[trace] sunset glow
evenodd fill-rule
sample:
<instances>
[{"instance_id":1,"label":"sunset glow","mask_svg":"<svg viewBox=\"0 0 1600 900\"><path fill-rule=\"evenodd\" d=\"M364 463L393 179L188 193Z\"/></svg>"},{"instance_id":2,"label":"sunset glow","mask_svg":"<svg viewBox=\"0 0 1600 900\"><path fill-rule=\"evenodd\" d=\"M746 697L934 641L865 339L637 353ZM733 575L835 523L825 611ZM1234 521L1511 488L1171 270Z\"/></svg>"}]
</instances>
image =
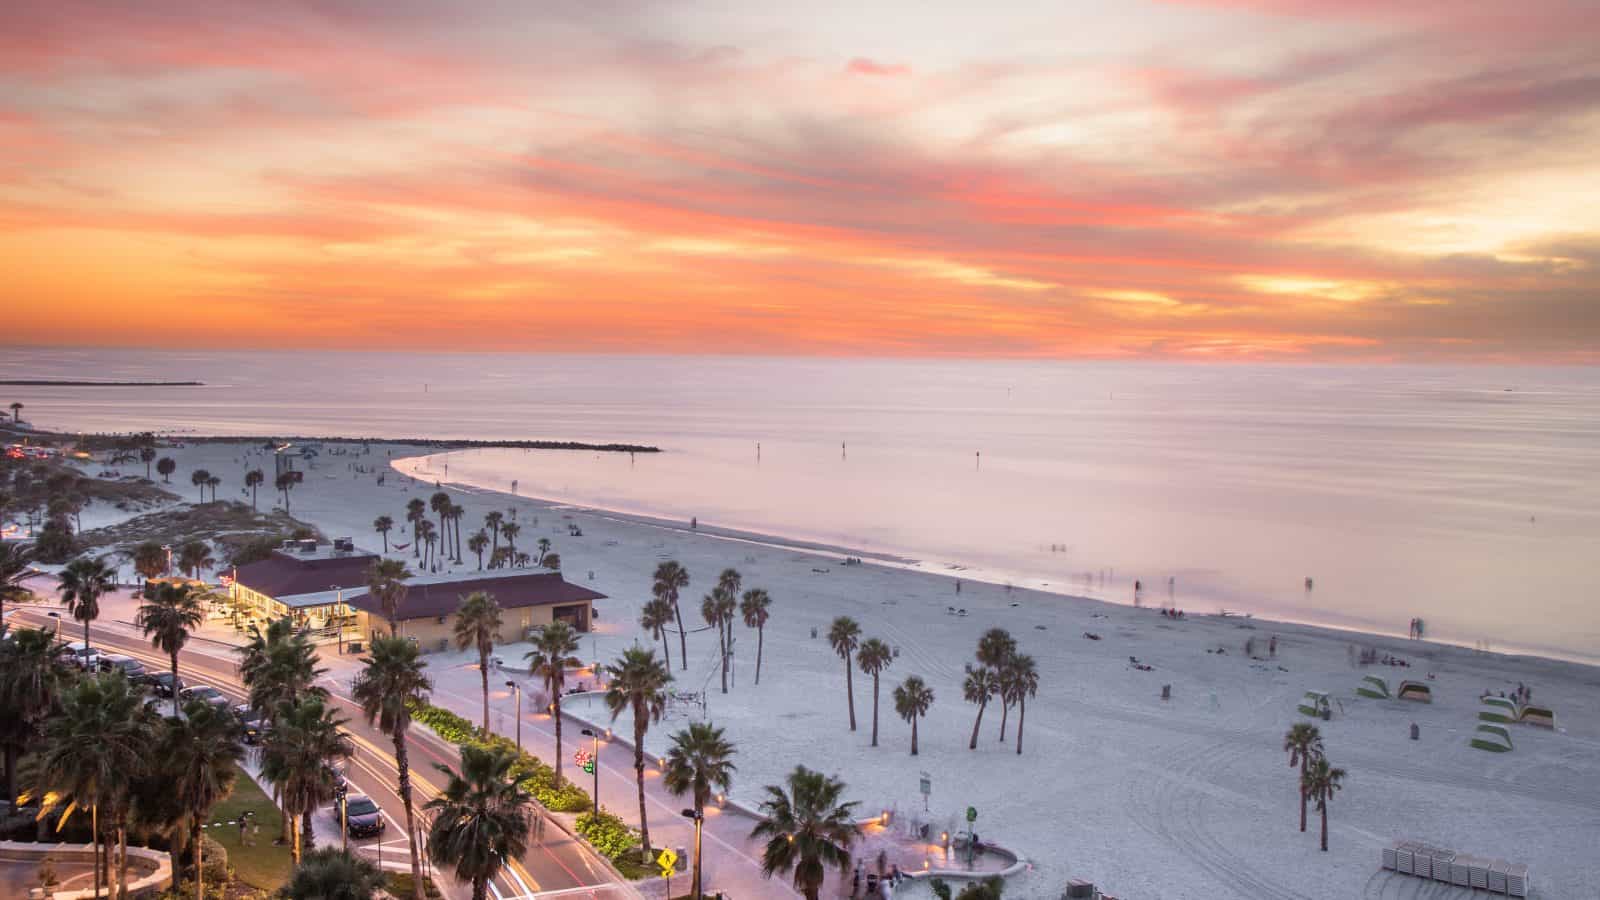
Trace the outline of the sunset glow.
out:
<instances>
[{"instance_id":1,"label":"sunset glow","mask_svg":"<svg viewBox=\"0 0 1600 900\"><path fill-rule=\"evenodd\" d=\"M810 354L1600 362L1600 16L1587 0L1392 3L1361 0L1138 0L1121 3L815 3L782 6L618 0L586 2L313 2L12 0L0 10L0 303L9 311L7 343Z\"/></svg>"}]
</instances>

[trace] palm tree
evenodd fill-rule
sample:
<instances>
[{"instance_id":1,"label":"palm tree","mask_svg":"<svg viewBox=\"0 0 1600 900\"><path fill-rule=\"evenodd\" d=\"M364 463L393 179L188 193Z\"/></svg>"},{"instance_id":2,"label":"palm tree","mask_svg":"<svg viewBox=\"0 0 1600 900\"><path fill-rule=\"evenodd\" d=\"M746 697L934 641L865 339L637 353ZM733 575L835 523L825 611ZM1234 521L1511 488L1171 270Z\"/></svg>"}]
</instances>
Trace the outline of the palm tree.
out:
<instances>
[{"instance_id":1,"label":"palm tree","mask_svg":"<svg viewBox=\"0 0 1600 900\"><path fill-rule=\"evenodd\" d=\"M275 477L275 489L283 494L285 513L289 512L291 507L290 500L290 494L297 480L295 471L286 470Z\"/></svg>"},{"instance_id":2,"label":"palm tree","mask_svg":"<svg viewBox=\"0 0 1600 900\"><path fill-rule=\"evenodd\" d=\"M385 515L381 515L374 519L373 524L376 533L378 533L382 536L383 552L385 554L389 553L388 536L394 525L392 517Z\"/></svg>"},{"instance_id":3,"label":"palm tree","mask_svg":"<svg viewBox=\"0 0 1600 900\"><path fill-rule=\"evenodd\" d=\"M727 678L733 642L732 627L742 584L742 576L737 570L730 567L720 573L717 588L713 593L717 614L722 652L721 656L722 670L722 692L727 693Z\"/></svg>"},{"instance_id":4,"label":"palm tree","mask_svg":"<svg viewBox=\"0 0 1600 900\"><path fill-rule=\"evenodd\" d=\"M216 561L212 555L209 546L203 541L195 540L184 543L179 549L179 568L189 573L191 578L198 578L202 569L208 568L214 565Z\"/></svg>"},{"instance_id":5,"label":"palm tree","mask_svg":"<svg viewBox=\"0 0 1600 900\"><path fill-rule=\"evenodd\" d=\"M203 844L200 839L201 830L213 807L231 793L244 752L241 740L241 725L230 709L199 700L186 704L184 717L169 722L161 756L164 762L177 777L169 786L188 818L197 900L203 900Z\"/></svg>"},{"instance_id":6,"label":"palm tree","mask_svg":"<svg viewBox=\"0 0 1600 900\"><path fill-rule=\"evenodd\" d=\"M489 512L485 517L485 526L490 530L492 543L490 550L492 559L495 552L499 549L498 544L501 526L504 520L504 514L497 510Z\"/></svg>"},{"instance_id":7,"label":"palm tree","mask_svg":"<svg viewBox=\"0 0 1600 900\"><path fill-rule=\"evenodd\" d=\"M115 590L115 572L99 558L82 557L68 564L61 573L58 590L70 614L74 619L83 623L85 647L90 645L90 626L100 613L98 598Z\"/></svg>"},{"instance_id":8,"label":"palm tree","mask_svg":"<svg viewBox=\"0 0 1600 900\"><path fill-rule=\"evenodd\" d=\"M896 711L902 719L908 721L912 725L911 746L911 755L918 755L918 719L926 714L934 699L934 692L919 676L913 675L907 677L903 683L895 688L893 694Z\"/></svg>"},{"instance_id":9,"label":"palm tree","mask_svg":"<svg viewBox=\"0 0 1600 900\"><path fill-rule=\"evenodd\" d=\"M7 599L16 601L31 594L21 583L32 575L33 545L14 542L0 543L0 637L5 634L4 604Z\"/></svg>"},{"instance_id":10,"label":"palm tree","mask_svg":"<svg viewBox=\"0 0 1600 900\"><path fill-rule=\"evenodd\" d=\"M294 703L306 696L326 697L328 691L315 683L327 670L317 667L318 657L314 644L306 634L295 630L293 623L287 616L270 621L265 631L252 624L247 644L237 650L241 657L239 669L241 679L248 688L251 708L270 718L282 703Z\"/></svg>"},{"instance_id":11,"label":"palm tree","mask_svg":"<svg viewBox=\"0 0 1600 900\"><path fill-rule=\"evenodd\" d=\"M173 677L173 715L178 716L178 654L186 644L192 631L198 628L204 620L204 611L188 585L165 583L159 586L155 599L140 605L136 619L145 636L150 638L153 646L169 656L171 673Z\"/></svg>"},{"instance_id":12,"label":"palm tree","mask_svg":"<svg viewBox=\"0 0 1600 900\"><path fill-rule=\"evenodd\" d=\"M275 787L290 827L290 848L293 864L299 865L303 848L313 846L312 812L335 797L334 765L354 756L354 746L340 728L349 720L342 717L319 696L306 696L296 702L280 704L273 717L273 726L262 741L261 774Z\"/></svg>"},{"instance_id":13,"label":"palm tree","mask_svg":"<svg viewBox=\"0 0 1600 900\"><path fill-rule=\"evenodd\" d=\"M1026 699L1036 695L1039 679L1034 659L1028 654L1016 654L1007 662L1002 680L1006 686L1007 699L1018 706L1019 712L1016 752L1019 756L1022 752Z\"/></svg>"},{"instance_id":14,"label":"palm tree","mask_svg":"<svg viewBox=\"0 0 1600 900\"><path fill-rule=\"evenodd\" d=\"M658 597L645 604L641 611L640 627L649 631L654 639L661 641L666 665L670 670L670 644L666 636L666 629L673 621L673 606L665 597Z\"/></svg>"},{"instance_id":15,"label":"palm tree","mask_svg":"<svg viewBox=\"0 0 1600 900\"><path fill-rule=\"evenodd\" d=\"M516 554L514 540L521 530L521 526L514 522L505 522L500 527L500 535L507 540L507 546L509 550L508 557L515 559Z\"/></svg>"},{"instance_id":16,"label":"palm tree","mask_svg":"<svg viewBox=\"0 0 1600 900\"><path fill-rule=\"evenodd\" d=\"M414 576L401 560L380 559L374 561L367 572L367 583L369 595L377 599L391 627L391 636L397 635L397 627L399 608L404 601L407 591L406 580Z\"/></svg>"},{"instance_id":17,"label":"palm tree","mask_svg":"<svg viewBox=\"0 0 1600 900\"><path fill-rule=\"evenodd\" d=\"M462 561L461 520L465 512L464 507L451 503L448 512L454 535L454 561L459 565Z\"/></svg>"},{"instance_id":18,"label":"palm tree","mask_svg":"<svg viewBox=\"0 0 1600 900\"><path fill-rule=\"evenodd\" d=\"M387 881L375 862L351 854L335 846L313 850L303 855L300 866L293 871L289 879L275 896L284 900L371 900Z\"/></svg>"},{"instance_id":19,"label":"palm tree","mask_svg":"<svg viewBox=\"0 0 1600 900\"><path fill-rule=\"evenodd\" d=\"M1302 786L1300 798L1300 832L1306 832L1306 826L1308 797L1303 787L1305 783L1309 766L1323 756L1323 746L1319 730L1315 725L1308 722L1300 722L1293 725L1285 735L1283 748L1289 755L1288 765L1292 768L1298 765L1300 769L1300 782Z\"/></svg>"},{"instance_id":20,"label":"palm tree","mask_svg":"<svg viewBox=\"0 0 1600 900\"><path fill-rule=\"evenodd\" d=\"M222 479L218 476L212 475L207 478L206 484L211 490L212 503L217 501L216 488L222 483Z\"/></svg>"},{"instance_id":21,"label":"palm tree","mask_svg":"<svg viewBox=\"0 0 1600 900\"><path fill-rule=\"evenodd\" d=\"M163 476L164 483L170 483L170 475L174 473L176 469L176 461L170 457L163 457L156 462L156 471Z\"/></svg>"},{"instance_id":22,"label":"palm tree","mask_svg":"<svg viewBox=\"0 0 1600 900\"><path fill-rule=\"evenodd\" d=\"M851 658L859 643L860 627L854 620L846 616L839 616L831 623L828 638L834 652L843 659L847 678L847 697L849 714L850 730L855 732L856 726L853 699L853 684Z\"/></svg>"},{"instance_id":23,"label":"palm tree","mask_svg":"<svg viewBox=\"0 0 1600 900\"><path fill-rule=\"evenodd\" d=\"M732 776L737 767L730 761L735 752L732 744L725 739L723 730L708 723L695 722L673 735L673 745L667 754L663 780L664 786L675 795L691 794L696 818L702 820L706 805L713 791L725 792L731 785ZM697 842L693 858L693 896L698 900L702 897L701 848Z\"/></svg>"},{"instance_id":24,"label":"palm tree","mask_svg":"<svg viewBox=\"0 0 1600 900\"><path fill-rule=\"evenodd\" d=\"M418 529L421 539L425 546L425 552L423 558L423 566L426 571L432 569L434 558L434 549L438 539L437 529L431 521L425 519L418 522Z\"/></svg>"},{"instance_id":25,"label":"palm tree","mask_svg":"<svg viewBox=\"0 0 1600 900\"><path fill-rule=\"evenodd\" d=\"M151 480L151 464L155 459L157 454L154 448L149 446L140 448L138 455L140 460L146 465L147 469L146 480Z\"/></svg>"},{"instance_id":26,"label":"palm tree","mask_svg":"<svg viewBox=\"0 0 1600 900\"><path fill-rule=\"evenodd\" d=\"M42 751L36 763L33 793L48 801L65 802L64 818L83 806L90 809L97 860L102 841L101 812L106 813L120 849L126 846L126 822L132 781L147 771L155 750L156 717L144 704L144 698L120 672L82 679L62 697L62 711L47 722ZM120 897L126 894L126 857L124 849L119 867ZM101 866L95 865L94 892L99 894Z\"/></svg>"},{"instance_id":27,"label":"palm tree","mask_svg":"<svg viewBox=\"0 0 1600 900\"><path fill-rule=\"evenodd\" d=\"M703 598L701 610L703 618L707 625L715 628L717 632L721 674L721 693L727 693L727 675L728 663L727 631L724 625L724 609L731 611L733 600L728 598L722 585L718 585L712 592Z\"/></svg>"},{"instance_id":28,"label":"palm tree","mask_svg":"<svg viewBox=\"0 0 1600 900\"><path fill-rule=\"evenodd\" d=\"M642 860L647 862L652 859L644 792L644 737L649 725L660 720L664 714L668 696L667 687L672 680L671 672L655 659L653 651L636 647L626 649L617 663L607 666L609 682L605 696L605 701L614 722L624 711L632 711L635 767L639 802Z\"/></svg>"},{"instance_id":29,"label":"palm tree","mask_svg":"<svg viewBox=\"0 0 1600 900\"><path fill-rule=\"evenodd\" d=\"M412 544L415 558L421 556L421 544L420 525L425 515L426 503L419 498L413 498L408 501L406 508L407 512L406 520L411 524L413 532L413 539Z\"/></svg>"},{"instance_id":30,"label":"palm tree","mask_svg":"<svg viewBox=\"0 0 1600 900\"><path fill-rule=\"evenodd\" d=\"M191 483L200 488L200 502L205 503L205 491L210 475L209 471L205 469L195 469L191 475Z\"/></svg>"},{"instance_id":31,"label":"palm tree","mask_svg":"<svg viewBox=\"0 0 1600 900\"><path fill-rule=\"evenodd\" d=\"M998 693L999 687L998 678L993 670L985 666L974 667L968 663L965 667L965 677L963 685L963 698L970 703L976 703L979 707L969 743L969 749L975 749L979 730L987 702Z\"/></svg>"},{"instance_id":32,"label":"palm tree","mask_svg":"<svg viewBox=\"0 0 1600 900\"><path fill-rule=\"evenodd\" d=\"M437 491L430 497L429 507L438 517L438 529L442 547L448 547L449 540L448 535L448 523L451 501L449 495L442 491Z\"/></svg>"},{"instance_id":33,"label":"palm tree","mask_svg":"<svg viewBox=\"0 0 1600 900\"><path fill-rule=\"evenodd\" d=\"M891 649L887 644L876 638L870 638L862 642L857 653L857 663L865 674L871 675L873 682L872 745L875 748L878 744L878 720L880 673L891 664L893 657Z\"/></svg>"},{"instance_id":34,"label":"palm tree","mask_svg":"<svg viewBox=\"0 0 1600 900\"><path fill-rule=\"evenodd\" d=\"M383 731L393 737L398 774L398 790L404 807L410 851L415 900L423 900L420 859L416 842L412 795L406 741L413 705L425 703L432 684L423 671L426 665L420 658L417 646L408 640L391 636L374 639L364 668L352 686L352 696L361 707L370 724L376 722Z\"/></svg>"},{"instance_id":35,"label":"palm tree","mask_svg":"<svg viewBox=\"0 0 1600 900\"><path fill-rule=\"evenodd\" d=\"M4 747L5 782L3 800L9 801L16 797L15 776L19 754L32 747L46 716L56 708L62 691L72 681L65 660L66 647L49 630L25 628L17 628L0 646L0 740Z\"/></svg>"},{"instance_id":36,"label":"palm tree","mask_svg":"<svg viewBox=\"0 0 1600 900\"><path fill-rule=\"evenodd\" d=\"M977 645L976 657L980 665L988 669L994 674L996 682L996 695L1002 700L1002 719L1000 725L999 741L1003 743L1005 739L1007 720L1010 704L1005 688L1003 671L1007 662L1016 653L1016 641L1005 629L991 628L981 635Z\"/></svg>"},{"instance_id":37,"label":"palm tree","mask_svg":"<svg viewBox=\"0 0 1600 900\"><path fill-rule=\"evenodd\" d=\"M754 628L758 631L758 640L755 679L755 684L759 685L764 637L764 626L769 619L770 597L765 589L755 588L744 592L740 606L740 613L746 626Z\"/></svg>"},{"instance_id":38,"label":"palm tree","mask_svg":"<svg viewBox=\"0 0 1600 900\"><path fill-rule=\"evenodd\" d=\"M166 571L167 565L167 554L160 543L153 541L146 541L137 545L133 552L133 563L135 570L139 575L147 580L157 577Z\"/></svg>"},{"instance_id":39,"label":"palm tree","mask_svg":"<svg viewBox=\"0 0 1600 900\"><path fill-rule=\"evenodd\" d=\"M244 477L244 484L251 492L253 510L257 508L257 492L259 487L265 480L263 471L258 468L247 471Z\"/></svg>"},{"instance_id":40,"label":"palm tree","mask_svg":"<svg viewBox=\"0 0 1600 900\"><path fill-rule=\"evenodd\" d=\"M828 864L843 873L849 870L851 859L850 848L858 834L853 818L856 801L840 802L845 786L841 781L798 765L787 778L788 793L780 786L767 785L768 798L761 803L760 809L765 818L753 829L750 836L768 838L762 856L762 869L766 877L793 869L793 884L809 900L818 900Z\"/></svg>"},{"instance_id":41,"label":"palm tree","mask_svg":"<svg viewBox=\"0 0 1600 900\"><path fill-rule=\"evenodd\" d=\"M686 639L679 602L679 592L690 584L690 576L686 569L674 560L659 564L653 575L653 591L656 596L666 598L671 604L678 628L680 639L681 670L687 670Z\"/></svg>"},{"instance_id":42,"label":"palm tree","mask_svg":"<svg viewBox=\"0 0 1600 900\"><path fill-rule=\"evenodd\" d=\"M428 834L428 854L436 866L454 864L455 877L471 883L473 900L487 900L489 883L511 859L520 858L527 850L533 799L510 772L518 758L511 750L463 744L460 749L461 773L457 773L442 764L435 767L449 779L442 793L427 802L424 808L437 811Z\"/></svg>"},{"instance_id":43,"label":"palm tree","mask_svg":"<svg viewBox=\"0 0 1600 900\"><path fill-rule=\"evenodd\" d=\"M555 729L555 750L554 767L558 782L562 777L562 728L561 697L565 682L566 667L581 665L575 655L579 648L579 638L568 623L557 620L543 627L533 641L533 649L524 655L529 662L529 674L539 677L550 699Z\"/></svg>"},{"instance_id":44,"label":"palm tree","mask_svg":"<svg viewBox=\"0 0 1600 900\"><path fill-rule=\"evenodd\" d=\"M11 409L13 416L13 424L15 425L20 424L20 413L21 409L25 408L24 404L20 402L12 402L9 408Z\"/></svg>"},{"instance_id":45,"label":"palm tree","mask_svg":"<svg viewBox=\"0 0 1600 900\"><path fill-rule=\"evenodd\" d=\"M502 622L501 610L492 595L482 591L476 591L466 595L458 609L454 626L454 641L458 650L477 649L482 686L483 729L486 735L490 732L489 719L489 662Z\"/></svg>"},{"instance_id":46,"label":"palm tree","mask_svg":"<svg viewBox=\"0 0 1600 900\"><path fill-rule=\"evenodd\" d=\"M1319 755L1301 777L1302 795L1315 800L1317 810L1321 815L1321 850L1325 853L1328 849L1328 826L1327 807L1334 794L1342 788L1344 779L1347 774L1343 768L1331 767L1325 756Z\"/></svg>"},{"instance_id":47,"label":"palm tree","mask_svg":"<svg viewBox=\"0 0 1600 900\"><path fill-rule=\"evenodd\" d=\"M469 552L473 552L477 557L479 570L483 570L483 556L490 543L490 539L488 533L482 529L478 529L467 541L467 548Z\"/></svg>"}]
</instances>

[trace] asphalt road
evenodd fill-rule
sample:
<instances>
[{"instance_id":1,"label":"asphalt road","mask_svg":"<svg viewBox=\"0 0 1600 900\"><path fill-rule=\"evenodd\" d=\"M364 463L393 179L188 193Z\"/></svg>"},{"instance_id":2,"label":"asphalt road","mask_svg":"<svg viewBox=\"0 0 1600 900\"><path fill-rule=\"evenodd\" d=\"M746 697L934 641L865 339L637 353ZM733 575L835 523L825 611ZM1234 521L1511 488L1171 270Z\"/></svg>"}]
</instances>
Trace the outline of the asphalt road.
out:
<instances>
[{"instance_id":1,"label":"asphalt road","mask_svg":"<svg viewBox=\"0 0 1600 900\"><path fill-rule=\"evenodd\" d=\"M397 792L393 739L368 724L358 708L331 678L325 681L340 712L349 721L344 727L358 748L347 774L353 792L366 793L381 806L389 826L379 838L351 839L351 847L375 860L381 857L385 869L410 869L403 808ZM491 884L491 896L503 900L559 890L561 897L624 897L610 869L592 851L549 820L542 821L543 839L531 841L529 851ZM244 703L248 696L237 674L232 648L193 640L179 656L179 673L187 685L208 684L217 688L234 703ZM414 727L408 736L408 747L414 802L421 829L422 804L438 794L445 778L434 765L459 766L458 749L424 729ZM153 671L167 671L171 662L129 625L101 620L94 624L91 643L97 648L131 656ZM337 806L328 806L315 815L313 826L319 845L339 839ZM432 874L449 900L470 897L470 886L441 871ZM38 628L54 621L46 615L47 607L20 608L12 621ZM64 639L81 639L68 619Z\"/></svg>"}]
</instances>

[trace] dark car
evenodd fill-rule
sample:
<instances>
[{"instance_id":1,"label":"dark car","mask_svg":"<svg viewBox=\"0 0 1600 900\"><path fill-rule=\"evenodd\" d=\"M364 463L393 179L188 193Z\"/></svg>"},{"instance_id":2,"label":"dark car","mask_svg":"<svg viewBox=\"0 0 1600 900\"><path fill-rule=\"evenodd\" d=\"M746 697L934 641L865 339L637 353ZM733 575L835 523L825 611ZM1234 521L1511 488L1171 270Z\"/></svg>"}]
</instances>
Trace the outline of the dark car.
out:
<instances>
[{"instance_id":1,"label":"dark car","mask_svg":"<svg viewBox=\"0 0 1600 900\"><path fill-rule=\"evenodd\" d=\"M183 690L181 694L183 701L188 702L198 700L217 706L228 705L228 698L216 688L208 685L197 685Z\"/></svg>"},{"instance_id":2,"label":"dark car","mask_svg":"<svg viewBox=\"0 0 1600 900\"><path fill-rule=\"evenodd\" d=\"M233 707L234 712L241 723L244 743L253 745L258 743L268 730L268 724L264 716L258 711L254 710L247 704L241 704Z\"/></svg>"},{"instance_id":3,"label":"dark car","mask_svg":"<svg viewBox=\"0 0 1600 900\"><path fill-rule=\"evenodd\" d=\"M141 662L128 656L120 654L106 654L99 657L98 665L102 671L109 672L120 670L131 680L138 682L146 673L146 668Z\"/></svg>"},{"instance_id":4,"label":"dark car","mask_svg":"<svg viewBox=\"0 0 1600 900\"><path fill-rule=\"evenodd\" d=\"M368 837L381 835L386 826L380 807L371 798L364 794L349 794L346 799L345 814L348 831L351 837Z\"/></svg>"},{"instance_id":5,"label":"dark car","mask_svg":"<svg viewBox=\"0 0 1600 900\"><path fill-rule=\"evenodd\" d=\"M159 697L171 697L174 692L174 683L178 692L184 690L185 684L181 678L174 675L170 672L158 672L139 677L136 681L149 687Z\"/></svg>"}]
</instances>

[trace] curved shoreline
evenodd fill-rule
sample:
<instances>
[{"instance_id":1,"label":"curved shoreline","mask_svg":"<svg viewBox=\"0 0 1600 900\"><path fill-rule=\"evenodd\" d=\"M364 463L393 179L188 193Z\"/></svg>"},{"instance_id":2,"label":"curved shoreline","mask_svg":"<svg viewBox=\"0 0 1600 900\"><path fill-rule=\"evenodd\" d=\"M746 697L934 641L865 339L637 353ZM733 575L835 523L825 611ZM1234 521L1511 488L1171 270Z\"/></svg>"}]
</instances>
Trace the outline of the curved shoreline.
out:
<instances>
[{"instance_id":1,"label":"curved shoreline","mask_svg":"<svg viewBox=\"0 0 1600 900\"><path fill-rule=\"evenodd\" d=\"M454 489L491 493L561 509L577 510L604 520L753 545L793 553L825 553L842 557L855 557L872 564L921 574L1014 588L1079 602L1096 603L1127 609L1156 609L1062 590L1032 579L1006 579L1005 574L943 561L913 558L889 552L863 549L821 541L786 537L782 535L704 524L692 529L684 521L634 510L616 509L573 500L519 494L457 478L421 477L401 465L429 460L434 454L389 459L389 465L396 473L420 482L448 485ZM1434 638L1413 641L1398 633L1301 618L1269 618L1250 610L1207 613L1185 611L1187 615L1238 619L1282 629L1299 628L1331 632L1348 639L1399 641L1405 646L1418 646L1569 665L1600 672L1600 657L1589 659L1549 650L1506 645L1501 649L1481 651L1467 643Z\"/></svg>"}]
</instances>

